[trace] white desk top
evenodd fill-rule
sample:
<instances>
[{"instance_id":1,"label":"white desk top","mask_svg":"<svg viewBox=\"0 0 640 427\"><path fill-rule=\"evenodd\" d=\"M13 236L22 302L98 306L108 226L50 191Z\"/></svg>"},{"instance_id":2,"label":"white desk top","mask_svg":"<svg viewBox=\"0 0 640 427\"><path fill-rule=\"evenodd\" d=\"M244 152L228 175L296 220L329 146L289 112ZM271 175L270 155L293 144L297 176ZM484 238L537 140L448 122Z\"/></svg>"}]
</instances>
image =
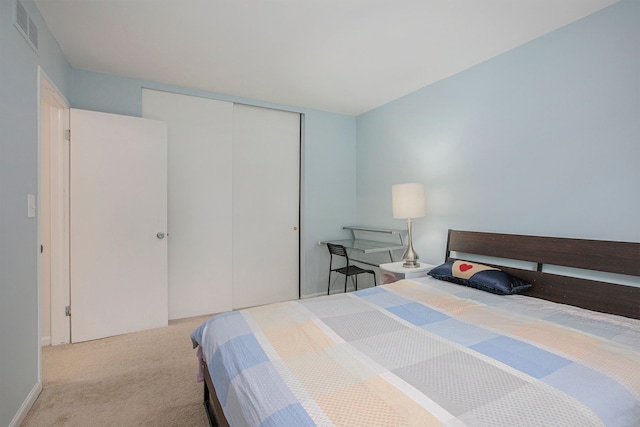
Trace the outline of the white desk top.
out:
<instances>
[{"instance_id":1,"label":"white desk top","mask_svg":"<svg viewBox=\"0 0 640 427\"><path fill-rule=\"evenodd\" d=\"M332 243L341 245L348 249L353 249L365 253L385 252L395 250L406 249L406 247L398 243L384 242L370 240L354 239L346 239L342 240L332 240L324 243Z\"/></svg>"}]
</instances>

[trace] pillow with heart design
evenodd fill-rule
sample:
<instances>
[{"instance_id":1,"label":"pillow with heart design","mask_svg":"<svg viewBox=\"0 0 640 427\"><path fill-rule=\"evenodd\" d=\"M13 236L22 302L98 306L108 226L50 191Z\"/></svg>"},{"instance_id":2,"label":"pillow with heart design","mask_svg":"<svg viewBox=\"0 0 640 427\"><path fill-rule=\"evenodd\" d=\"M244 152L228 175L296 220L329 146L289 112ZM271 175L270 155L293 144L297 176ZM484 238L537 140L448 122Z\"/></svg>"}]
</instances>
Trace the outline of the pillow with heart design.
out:
<instances>
[{"instance_id":1,"label":"pillow with heart design","mask_svg":"<svg viewBox=\"0 0 640 427\"><path fill-rule=\"evenodd\" d=\"M452 260L430 270L427 274L437 279L443 280L501 295L505 295L518 293L530 288L532 285L517 277L496 268L473 262L458 260Z\"/></svg>"}]
</instances>

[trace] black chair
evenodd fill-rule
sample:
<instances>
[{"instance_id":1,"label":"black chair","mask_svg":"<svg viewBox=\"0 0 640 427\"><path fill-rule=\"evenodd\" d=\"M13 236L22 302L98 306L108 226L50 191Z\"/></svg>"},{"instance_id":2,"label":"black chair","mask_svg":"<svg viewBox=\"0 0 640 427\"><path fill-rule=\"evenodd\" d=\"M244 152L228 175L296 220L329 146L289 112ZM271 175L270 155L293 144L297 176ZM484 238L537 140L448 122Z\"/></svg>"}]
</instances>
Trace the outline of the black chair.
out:
<instances>
[{"instance_id":1,"label":"black chair","mask_svg":"<svg viewBox=\"0 0 640 427\"><path fill-rule=\"evenodd\" d=\"M327 244L330 254L330 267L328 287L328 296L330 292L331 278L331 273L334 272L342 274L345 276L345 293L346 293L348 277L355 276L355 288L357 291L357 275L364 273L372 274L374 279L374 286L377 286L375 274L374 270L366 270L354 265L351 265L347 252L344 246L336 244L328 243ZM337 268L332 268L333 257L334 255L346 258L346 266Z\"/></svg>"}]
</instances>

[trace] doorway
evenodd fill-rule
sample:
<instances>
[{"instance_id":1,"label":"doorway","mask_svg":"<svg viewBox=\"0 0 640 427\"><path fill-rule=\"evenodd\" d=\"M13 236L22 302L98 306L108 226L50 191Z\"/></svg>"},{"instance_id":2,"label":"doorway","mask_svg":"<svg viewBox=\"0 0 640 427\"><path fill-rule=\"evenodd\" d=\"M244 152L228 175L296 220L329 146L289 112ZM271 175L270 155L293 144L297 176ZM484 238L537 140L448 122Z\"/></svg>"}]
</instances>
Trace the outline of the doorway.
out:
<instances>
[{"instance_id":1,"label":"doorway","mask_svg":"<svg viewBox=\"0 0 640 427\"><path fill-rule=\"evenodd\" d=\"M40 67L38 75L39 79L40 104L39 115L39 156L38 225L39 243L40 335L41 345L56 345L70 342L70 320L66 313L66 308L69 304L69 150L67 138L69 126L69 103Z\"/></svg>"}]
</instances>

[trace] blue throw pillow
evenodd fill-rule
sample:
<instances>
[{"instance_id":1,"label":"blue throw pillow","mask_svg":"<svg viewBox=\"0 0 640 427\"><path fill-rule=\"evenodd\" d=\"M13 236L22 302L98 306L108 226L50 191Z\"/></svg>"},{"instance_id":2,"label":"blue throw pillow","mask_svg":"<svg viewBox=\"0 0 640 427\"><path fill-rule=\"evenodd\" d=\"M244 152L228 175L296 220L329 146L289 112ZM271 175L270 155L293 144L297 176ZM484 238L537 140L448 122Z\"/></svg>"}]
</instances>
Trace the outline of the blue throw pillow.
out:
<instances>
[{"instance_id":1,"label":"blue throw pillow","mask_svg":"<svg viewBox=\"0 0 640 427\"><path fill-rule=\"evenodd\" d=\"M457 260L452 260L430 270L427 274L435 278L447 281L493 293L503 295L514 294L529 289L532 285L512 275L495 268L481 264L467 261Z\"/></svg>"}]
</instances>

